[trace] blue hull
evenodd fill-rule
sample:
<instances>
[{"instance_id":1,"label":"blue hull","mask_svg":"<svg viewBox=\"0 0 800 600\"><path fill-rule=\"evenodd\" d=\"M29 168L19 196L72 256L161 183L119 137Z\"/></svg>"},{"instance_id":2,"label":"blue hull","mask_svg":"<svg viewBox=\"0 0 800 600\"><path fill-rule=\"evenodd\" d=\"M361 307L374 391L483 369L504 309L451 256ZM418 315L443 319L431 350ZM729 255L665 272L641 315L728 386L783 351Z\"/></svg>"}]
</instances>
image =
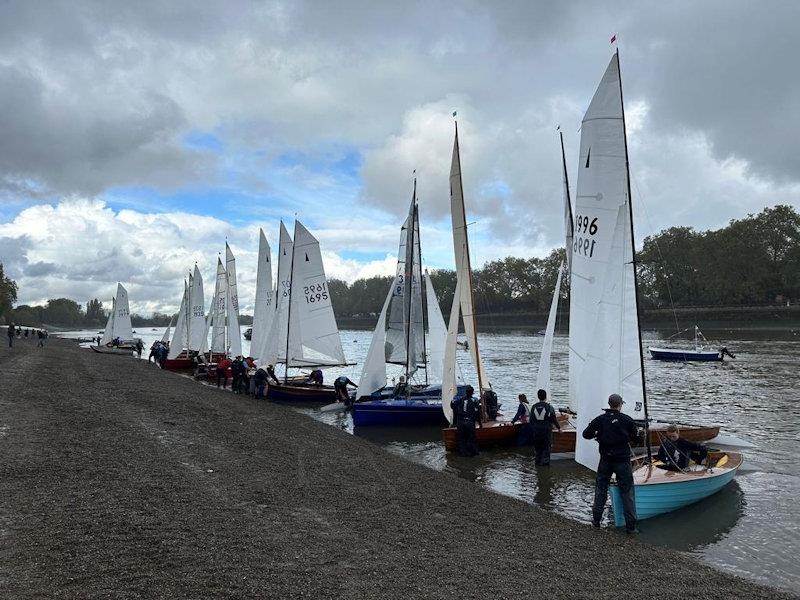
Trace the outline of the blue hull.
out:
<instances>
[{"instance_id":1,"label":"blue hull","mask_svg":"<svg viewBox=\"0 0 800 600\"><path fill-rule=\"evenodd\" d=\"M652 358L656 360L677 361L698 361L703 362L720 361L724 360L720 352L707 352L689 351L666 349L662 349L648 348Z\"/></svg>"},{"instance_id":2,"label":"blue hull","mask_svg":"<svg viewBox=\"0 0 800 600\"><path fill-rule=\"evenodd\" d=\"M441 401L437 398L421 399L396 399L374 400L356 403L352 408L353 422L355 427L368 426L443 426L447 423L442 410Z\"/></svg>"},{"instance_id":3,"label":"blue hull","mask_svg":"<svg viewBox=\"0 0 800 600\"><path fill-rule=\"evenodd\" d=\"M716 493L731 481L735 477L736 469L727 472L714 477L700 478L688 481L678 481L674 483L663 483L648 485L635 485L635 499L637 519L641 520L651 518L658 515L674 511L702 500ZM617 485L610 486L612 505L616 526L620 527L625 525L621 499Z\"/></svg>"}]
</instances>

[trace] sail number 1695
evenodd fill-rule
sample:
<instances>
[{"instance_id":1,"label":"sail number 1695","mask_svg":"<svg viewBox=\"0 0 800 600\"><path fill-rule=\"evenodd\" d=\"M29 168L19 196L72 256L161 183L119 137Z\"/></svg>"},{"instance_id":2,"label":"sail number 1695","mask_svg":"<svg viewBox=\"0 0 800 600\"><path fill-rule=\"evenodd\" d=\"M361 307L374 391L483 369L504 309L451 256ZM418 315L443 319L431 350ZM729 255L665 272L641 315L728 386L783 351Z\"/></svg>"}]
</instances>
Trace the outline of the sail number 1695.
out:
<instances>
[{"instance_id":1,"label":"sail number 1695","mask_svg":"<svg viewBox=\"0 0 800 600\"><path fill-rule=\"evenodd\" d=\"M585 215L578 215L575 220L575 235L573 243L573 252L584 256L588 258L592 258L596 243L596 239L594 237L598 230L597 217L591 218Z\"/></svg>"}]
</instances>

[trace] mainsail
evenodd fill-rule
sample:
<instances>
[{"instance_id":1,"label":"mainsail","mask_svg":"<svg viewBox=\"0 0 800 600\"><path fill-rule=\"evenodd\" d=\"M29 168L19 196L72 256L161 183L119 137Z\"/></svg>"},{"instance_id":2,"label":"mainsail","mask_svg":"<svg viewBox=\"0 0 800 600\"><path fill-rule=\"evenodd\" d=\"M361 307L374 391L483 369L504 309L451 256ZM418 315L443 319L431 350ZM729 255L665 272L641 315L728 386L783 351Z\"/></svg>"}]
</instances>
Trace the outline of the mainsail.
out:
<instances>
[{"instance_id":1,"label":"mainsail","mask_svg":"<svg viewBox=\"0 0 800 600\"><path fill-rule=\"evenodd\" d=\"M293 241L282 221L280 225L279 250L277 281L275 295L275 312L266 342L266 350L262 355L262 364L274 364L284 361L285 356L288 322L291 279Z\"/></svg>"},{"instance_id":2,"label":"mainsail","mask_svg":"<svg viewBox=\"0 0 800 600\"><path fill-rule=\"evenodd\" d=\"M101 345L106 345L110 343L113 339L113 334L114 324L116 312L116 299L112 297L112 305L103 334L101 341Z\"/></svg>"},{"instance_id":3,"label":"mainsail","mask_svg":"<svg viewBox=\"0 0 800 600\"><path fill-rule=\"evenodd\" d=\"M579 433L603 409L610 394L619 392L625 400L623 410L635 418L644 417L644 390L634 264L627 148L618 54L614 54L583 119L582 130L571 273L570 316L570 392L574 401L570 404L578 411L577 428ZM597 443L576 435L576 461L595 470L599 460Z\"/></svg>"},{"instance_id":4,"label":"mainsail","mask_svg":"<svg viewBox=\"0 0 800 600\"><path fill-rule=\"evenodd\" d=\"M242 337L239 322L239 315L238 292L237 288L235 258L229 246L226 241L226 265L225 269L227 276L227 316L226 320L229 350L231 356L242 356Z\"/></svg>"},{"instance_id":5,"label":"mainsail","mask_svg":"<svg viewBox=\"0 0 800 600\"><path fill-rule=\"evenodd\" d=\"M386 339L387 335L386 324L387 309L393 297L394 291L398 281L397 276L393 281L384 303L376 326L374 330L362 370L359 382L359 395L368 396L374 392L383 388L386 384L387 379L386 362Z\"/></svg>"},{"instance_id":6,"label":"mainsail","mask_svg":"<svg viewBox=\"0 0 800 600\"><path fill-rule=\"evenodd\" d=\"M218 258L216 281L214 295L210 312L210 323L212 331L211 348L212 353L218 353L227 354L226 331L227 299L228 295L227 290L227 275L223 266L221 259Z\"/></svg>"},{"instance_id":7,"label":"mainsail","mask_svg":"<svg viewBox=\"0 0 800 600\"><path fill-rule=\"evenodd\" d=\"M207 339L208 333L205 311L203 279L199 269L195 264L193 276L190 277L188 321L187 326L189 339L189 343L188 347L192 350L200 350L206 348L208 343Z\"/></svg>"},{"instance_id":8,"label":"mainsail","mask_svg":"<svg viewBox=\"0 0 800 600\"><path fill-rule=\"evenodd\" d=\"M460 161L460 155L457 124L456 126L450 176L451 215L452 219L454 252L457 276L460 284L459 302L465 330L469 346L470 356L478 374L479 390L490 389L491 385L486 375L480 355L477 338L471 268Z\"/></svg>"},{"instance_id":9,"label":"mainsail","mask_svg":"<svg viewBox=\"0 0 800 600\"><path fill-rule=\"evenodd\" d=\"M299 221L295 221L294 241L292 263L289 320L285 358L287 367L328 366L345 365L346 361L333 310L318 241Z\"/></svg>"},{"instance_id":10,"label":"mainsail","mask_svg":"<svg viewBox=\"0 0 800 600\"><path fill-rule=\"evenodd\" d=\"M271 250L263 230L259 229L259 244L255 301L251 341L251 355L258 359L265 357L268 337L275 313L275 308L273 302L274 294L272 283Z\"/></svg>"},{"instance_id":11,"label":"mainsail","mask_svg":"<svg viewBox=\"0 0 800 600\"><path fill-rule=\"evenodd\" d=\"M112 329L112 340L118 338L122 341L129 341L133 339L128 297L127 291L121 283L118 283L115 305L115 316Z\"/></svg>"},{"instance_id":12,"label":"mainsail","mask_svg":"<svg viewBox=\"0 0 800 600\"><path fill-rule=\"evenodd\" d=\"M188 346L188 334L187 327L188 323L187 314L189 288L184 280L184 290L173 337L170 346L168 354L168 359L175 359Z\"/></svg>"}]
</instances>

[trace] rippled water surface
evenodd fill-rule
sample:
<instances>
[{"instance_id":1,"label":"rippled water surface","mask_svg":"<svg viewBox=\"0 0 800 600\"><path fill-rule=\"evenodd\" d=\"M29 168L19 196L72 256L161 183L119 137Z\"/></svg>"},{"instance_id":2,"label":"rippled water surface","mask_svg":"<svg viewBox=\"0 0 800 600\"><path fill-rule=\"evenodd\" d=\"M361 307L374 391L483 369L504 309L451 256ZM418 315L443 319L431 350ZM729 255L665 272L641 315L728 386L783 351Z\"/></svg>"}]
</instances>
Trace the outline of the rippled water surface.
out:
<instances>
[{"instance_id":1,"label":"rippled water surface","mask_svg":"<svg viewBox=\"0 0 800 600\"><path fill-rule=\"evenodd\" d=\"M705 332L709 338L720 340L736 355L736 359L714 364L645 362L650 413L656 419L723 426L723 430L756 445L744 450L745 462L734 482L712 497L694 505L641 523L641 540L690 553L715 566L764 583L800 592L800 535L796 534L800 519L800 463L794 454L800 438L800 331L752 331L722 330ZM323 413L307 408L298 408L317 419L369 439L406 458L438 470L451 472L492 490L584 522L589 522L594 475L567 457L554 461L550 468L534 467L530 449L486 450L477 458L463 458L444 451L440 430L434 428L388 429L384 428L354 429L350 417L342 413ZM508 414L516 409L516 394L524 392L532 397L542 338L529 332L481 334L479 339L488 374ZM563 406L567 388L567 338L559 335L555 342L552 360L552 394L554 406ZM357 382L372 332L342 331L342 338L347 358L360 364L341 371ZM466 352L459 351L458 359L463 378L475 385L475 377ZM663 338L659 332L644 332L644 345ZM139 331L146 342L160 336L161 332Z\"/></svg>"}]
</instances>

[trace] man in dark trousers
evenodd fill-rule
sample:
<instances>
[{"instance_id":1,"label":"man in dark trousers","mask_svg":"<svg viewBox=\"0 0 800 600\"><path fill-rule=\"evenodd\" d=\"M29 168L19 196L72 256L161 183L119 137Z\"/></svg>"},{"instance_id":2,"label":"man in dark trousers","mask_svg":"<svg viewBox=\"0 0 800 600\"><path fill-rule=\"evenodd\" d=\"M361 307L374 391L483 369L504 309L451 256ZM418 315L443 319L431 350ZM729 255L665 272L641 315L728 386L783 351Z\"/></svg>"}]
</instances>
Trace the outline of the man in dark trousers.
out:
<instances>
[{"instance_id":1,"label":"man in dark trousers","mask_svg":"<svg viewBox=\"0 0 800 600\"><path fill-rule=\"evenodd\" d=\"M537 393L538 402L531 406L530 411L530 421L532 429L532 438L534 449L535 465L540 466L549 466L552 441L552 431L554 427L560 431L560 426L554 409L547 401L547 395L545 390L539 389Z\"/></svg>"},{"instance_id":2,"label":"man in dark trousers","mask_svg":"<svg viewBox=\"0 0 800 600\"><path fill-rule=\"evenodd\" d=\"M473 397L474 388L468 384L465 389L465 395L451 401L451 407L454 413L454 419L457 429L457 435L458 451L461 456L477 456L479 452L475 431L476 424L481 427L481 408L479 400Z\"/></svg>"},{"instance_id":3,"label":"man in dark trousers","mask_svg":"<svg viewBox=\"0 0 800 600\"><path fill-rule=\"evenodd\" d=\"M582 433L584 439L594 439L598 440L600 458L596 476L596 483L593 510L593 525L599 528L607 500L608 488L611 476L615 473L620 495L622 500L627 533L637 533L636 524L635 495L632 472L630 444L638 440L638 430L632 418L621 412L623 401L621 395L613 394L608 397L609 408L604 410L603 414L593 419Z\"/></svg>"},{"instance_id":4,"label":"man in dark trousers","mask_svg":"<svg viewBox=\"0 0 800 600\"><path fill-rule=\"evenodd\" d=\"M9 347L13 347L13 340L15 333L15 326L12 322L8 327L7 332L8 337Z\"/></svg>"},{"instance_id":5,"label":"man in dark trousers","mask_svg":"<svg viewBox=\"0 0 800 600\"><path fill-rule=\"evenodd\" d=\"M334 382L334 388L336 396L336 400L344 403L345 406L350 406L351 402L347 388L348 384L356 388L359 387L346 376L339 376Z\"/></svg>"}]
</instances>

